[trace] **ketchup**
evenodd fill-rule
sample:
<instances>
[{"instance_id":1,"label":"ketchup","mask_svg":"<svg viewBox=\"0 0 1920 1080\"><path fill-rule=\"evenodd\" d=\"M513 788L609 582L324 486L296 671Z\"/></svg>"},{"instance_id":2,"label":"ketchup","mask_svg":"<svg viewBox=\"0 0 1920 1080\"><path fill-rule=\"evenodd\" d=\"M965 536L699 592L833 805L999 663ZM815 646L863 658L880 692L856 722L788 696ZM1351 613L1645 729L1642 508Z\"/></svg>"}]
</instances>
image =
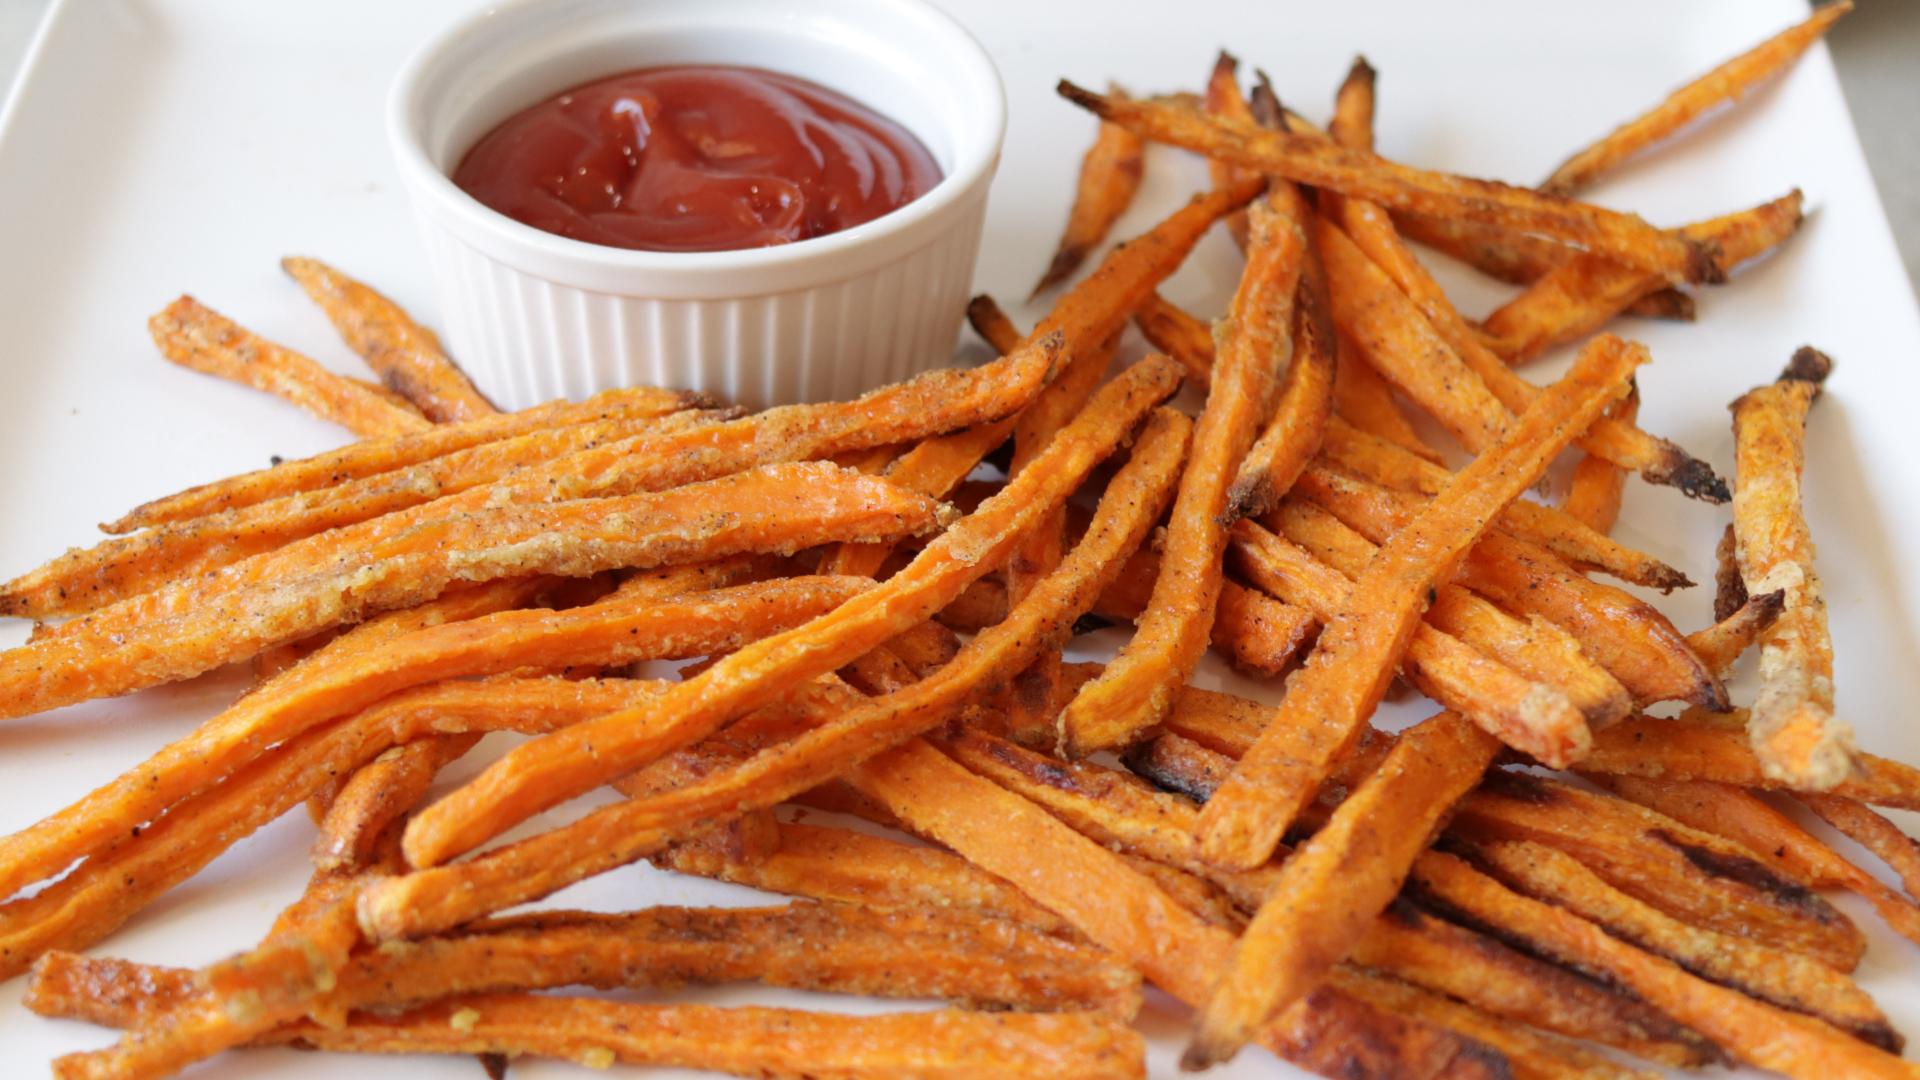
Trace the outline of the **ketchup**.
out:
<instances>
[{"instance_id":1,"label":"ketchup","mask_svg":"<svg viewBox=\"0 0 1920 1080\"><path fill-rule=\"evenodd\" d=\"M733 250L790 243L836 232L875 219L926 193L941 177L927 149L907 129L844 95L792 76L740 66L672 66L630 71L575 87L510 117L471 147L452 176L455 185L502 214L547 232L603 245L655 251Z\"/></svg>"}]
</instances>

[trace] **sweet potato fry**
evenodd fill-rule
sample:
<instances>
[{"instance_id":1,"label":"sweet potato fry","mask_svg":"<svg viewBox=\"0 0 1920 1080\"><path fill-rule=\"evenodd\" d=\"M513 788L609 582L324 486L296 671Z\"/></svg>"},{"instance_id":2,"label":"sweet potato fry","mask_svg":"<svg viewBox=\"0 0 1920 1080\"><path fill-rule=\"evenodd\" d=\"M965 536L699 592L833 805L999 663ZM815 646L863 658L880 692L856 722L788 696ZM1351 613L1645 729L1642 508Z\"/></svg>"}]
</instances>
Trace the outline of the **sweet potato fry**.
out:
<instances>
[{"instance_id":1,"label":"sweet potato fry","mask_svg":"<svg viewBox=\"0 0 1920 1080\"><path fill-rule=\"evenodd\" d=\"M970 772L925 743L916 740L860 766L853 782L919 831L937 839L983 869L1009 879L1030 896L1063 916L1087 937L1127 959L1155 984L1189 1003L1200 1003L1213 974L1224 965L1232 940L1230 933L1197 917L1115 855L1026 800ZM1325 987L1260 1032L1260 1043L1308 1069L1362 1068L1393 1076L1474 1075L1465 1044L1414 1024L1403 1029Z\"/></svg>"},{"instance_id":2,"label":"sweet potato fry","mask_svg":"<svg viewBox=\"0 0 1920 1080\"><path fill-rule=\"evenodd\" d=\"M1639 701L1686 700L1721 709L1726 705L1725 688L1662 614L1641 600L1576 573L1549 550L1493 529L1465 558L1458 582L1524 615L1540 615L1574 635L1587 655L1615 676ZM1304 472L1294 490L1377 544L1412 519L1408 511L1418 503L1316 465Z\"/></svg>"},{"instance_id":3,"label":"sweet potato fry","mask_svg":"<svg viewBox=\"0 0 1920 1080\"><path fill-rule=\"evenodd\" d=\"M1419 689L1449 708L1457 709L1489 733L1534 756L1563 764L1578 758L1589 741L1585 717L1551 681L1527 678L1454 636L1423 621L1412 630L1396 666ZM1230 553L1236 566L1258 585L1308 609L1327 622L1337 618L1354 586L1350 578L1248 520L1234 524Z\"/></svg>"},{"instance_id":4,"label":"sweet potato fry","mask_svg":"<svg viewBox=\"0 0 1920 1080\"><path fill-rule=\"evenodd\" d=\"M1157 412L1128 462L1111 483L1085 539L1002 623L978 635L949 663L921 681L863 706L840 709L819 726L709 781L602 809L570 825L494 851L466 863L421 871L387 882L363 905L362 920L381 937L409 936L451 926L657 851L691 820L719 821L806 791L849 765L944 720L1003 669L1015 670L1073 624L1165 505L1187 436L1176 413ZM928 548L936 560L968 557L981 573L993 560L994 536L1018 536L1020 521L1043 518L1085 470L1170 383L1149 384L1144 392L1124 379L1110 386L1028 471L1007 486L1005 503L992 500ZM799 666L782 651L811 648L816 656L805 663L830 669L838 658L820 643L858 655L838 628L848 612L845 604L831 620L799 634L766 639L779 647L750 646L715 664L650 707L649 715L669 717L668 728L686 728L686 715L668 707L676 695L745 658L768 678L791 681L781 672ZM940 568L934 582L951 573L946 585L922 586L908 569L873 591L884 594L892 584L959 591L967 572ZM742 708L734 702L769 697L765 687L721 685L719 716ZM912 591L895 592L895 619L910 608ZM940 543L957 538L962 547L939 552ZM855 629L886 640L885 625L869 630ZM1003 516L1015 523L1004 530L993 519ZM595 741L593 753L605 754L605 741ZM1145 401L1126 402L1129 390ZM938 600L920 605L930 614Z\"/></svg>"},{"instance_id":5,"label":"sweet potato fry","mask_svg":"<svg viewBox=\"0 0 1920 1080\"><path fill-rule=\"evenodd\" d=\"M1580 245L1677 281L1716 281L1722 279L1712 242L1658 230L1635 217L1492 182L1409 168L1362 151L1346 149L1318 137L1260 128L1206 116L1176 105L1144 101L1121 101L1093 93L1062 79L1057 89L1064 98L1148 139L1177 145L1238 165L1397 209L1452 214L1474 221L1492 221Z\"/></svg>"},{"instance_id":6,"label":"sweet potato fry","mask_svg":"<svg viewBox=\"0 0 1920 1080\"><path fill-rule=\"evenodd\" d=\"M1226 578L1214 615L1210 641L1239 669L1268 679L1281 673L1310 639L1316 623L1311 613ZM1159 570L1159 553L1144 549L1129 560L1117 580L1104 591L1092 609L1095 615L1132 621L1146 610Z\"/></svg>"},{"instance_id":7,"label":"sweet potato fry","mask_svg":"<svg viewBox=\"0 0 1920 1080\"><path fill-rule=\"evenodd\" d=\"M1426 913L1403 900L1394 902L1355 947L1351 960L1466 1001L1492 1013L1563 1035L1600 1042L1664 1064L1697 1066L1721 1059L1713 1046L1638 1002L1604 991L1592 983ZM1232 757L1251 744L1259 729L1240 730L1230 726L1195 731L1196 736L1224 736L1227 750L1211 749L1170 732L1137 747L1128 757L1129 766L1161 787L1204 802L1231 771Z\"/></svg>"},{"instance_id":8,"label":"sweet potato fry","mask_svg":"<svg viewBox=\"0 0 1920 1080\"><path fill-rule=\"evenodd\" d=\"M361 437L391 436L428 429L432 422L419 414L388 402L380 395L326 369L308 357L261 339L188 296L181 296L149 321L149 333L164 356L177 365L244 384L282 398L320 419L330 421Z\"/></svg>"},{"instance_id":9,"label":"sweet potato fry","mask_svg":"<svg viewBox=\"0 0 1920 1080\"><path fill-rule=\"evenodd\" d=\"M1894 1056L1855 1039L1817 1019L1788 1012L1692 976L1678 966L1619 941L1570 911L1517 895L1451 856L1431 851L1418 862L1412 875L1421 892L1480 923L1525 936L1565 962L1615 980L1657 1007L1720 1044L1736 1058L1759 1067L1810 1080L1832 1075L1836 1069L1849 1076L1912 1078L1915 1070Z\"/></svg>"},{"instance_id":10,"label":"sweet potato fry","mask_svg":"<svg viewBox=\"0 0 1920 1080\"><path fill-rule=\"evenodd\" d=\"M1578 254L1565 260L1481 322L1488 346L1500 357L1516 365L1538 357L1553 345L1578 339L1596 330L1632 302L1664 286L1667 278L1594 254ZM1786 241L1798 228L1802 215L1802 195L1798 191L1748 210L1684 227L1680 232L1718 247L1721 267L1730 268L1757 257Z\"/></svg>"},{"instance_id":11,"label":"sweet potato fry","mask_svg":"<svg viewBox=\"0 0 1920 1080\"><path fill-rule=\"evenodd\" d=\"M354 1013L336 1028L305 1021L270 1032L266 1042L336 1052L532 1056L551 1057L601 1069L616 1064L686 1068L788 1080L878 1080L905 1075L960 1080L984 1075L1091 1080L1144 1076L1143 1043L1126 1025L1100 1013L988 1013L954 1009L859 1016L756 1007L639 1004L598 998L496 993L454 998L398 1014Z\"/></svg>"},{"instance_id":12,"label":"sweet potato fry","mask_svg":"<svg viewBox=\"0 0 1920 1080\"><path fill-rule=\"evenodd\" d=\"M1633 368L1645 360L1645 351L1614 338L1600 338L1588 347L1567 377L1548 391L1413 521L1387 541L1346 596L1341 613L1325 626L1311 658L1274 714L1268 729L1202 814L1203 848L1209 860L1228 867L1249 867L1264 861L1331 764L1348 749L1385 690L1394 665L1417 626L1428 590L1448 576L1498 510L1531 484L1546 464L1622 392Z\"/></svg>"},{"instance_id":13,"label":"sweet potato fry","mask_svg":"<svg viewBox=\"0 0 1920 1080\"><path fill-rule=\"evenodd\" d=\"M1208 115L1225 118L1244 123L1254 123L1254 117L1238 80L1238 59L1222 49L1217 55L1207 81L1201 104ZM1225 190L1248 181L1254 173L1208 156L1207 167L1213 190ZM1244 252L1248 242L1248 214L1242 209L1227 215L1225 223L1237 246Z\"/></svg>"},{"instance_id":14,"label":"sweet potato fry","mask_svg":"<svg viewBox=\"0 0 1920 1080\"><path fill-rule=\"evenodd\" d=\"M1869 996L1846 977L1806 957L1688 925L1612 887L1569 855L1548 847L1523 841L1472 845L1467 853L1515 890L1572 911L1616 937L1671 960L1704 979L1792 1011L1818 1017L1868 1043L1897 1054L1904 1042Z\"/></svg>"},{"instance_id":15,"label":"sweet potato fry","mask_svg":"<svg viewBox=\"0 0 1920 1080\"><path fill-rule=\"evenodd\" d=\"M377 396L389 404L408 412L424 416L419 407L396 392L373 381L350 376L345 376L348 382Z\"/></svg>"},{"instance_id":16,"label":"sweet potato fry","mask_svg":"<svg viewBox=\"0 0 1920 1080\"><path fill-rule=\"evenodd\" d=\"M1328 131L1337 144L1350 149L1372 152L1374 148L1374 132L1375 94L1377 73L1364 56L1356 55L1336 95L1334 111Z\"/></svg>"},{"instance_id":17,"label":"sweet potato fry","mask_svg":"<svg viewBox=\"0 0 1920 1080\"><path fill-rule=\"evenodd\" d=\"M434 736L393 747L354 772L330 803L311 848L311 857L317 869L330 872L348 871L365 867L383 833L422 800L441 769L470 750L478 742L478 734L452 734Z\"/></svg>"},{"instance_id":18,"label":"sweet potato fry","mask_svg":"<svg viewBox=\"0 0 1920 1080\"><path fill-rule=\"evenodd\" d=\"M366 361L384 385L415 404L429 420L440 423L478 419L498 411L444 352L435 334L413 321L397 304L375 290L316 259L301 257L282 258L281 267L299 284L328 317L347 344Z\"/></svg>"},{"instance_id":19,"label":"sweet potato fry","mask_svg":"<svg viewBox=\"0 0 1920 1080\"><path fill-rule=\"evenodd\" d=\"M1890 927L1911 940L1920 941L1920 904L1890 888L1843 857L1753 791L1716 782L1669 780L1629 776L1588 774L1605 789L1703 831L1737 841L1762 862L1793 878L1817 887L1847 889L1867 900Z\"/></svg>"},{"instance_id":20,"label":"sweet potato fry","mask_svg":"<svg viewBox=\"0 0 1920 1080\"><path fill-rule=\"evenodd\" d=\"M1565 196L1574 195L1646 147L1665 139L1705 112L1725 102L1737 101L1756 85L1792 64L1837 20L1852 9L1852 0L1841 0L1816 8L1810 17L1720 65L1672 93L1658 105L1569 157L1538 188L1543 192Z\"/></svg>"},{"instance_id":21,"label":"sweet potato fry","mask_svg":"<svg viewBox=\"0 0 1920 1080\"><path fill-rule=\"evenodd\" d=\"M1795 796L1824 821L1886 863L1898 876L1910 897L1920 898L1920 842L1909 836L1895 824L1858 801L1835 795L1803 793Z\"/></svg>"},{"instance_id":22,"label":"sweet potato fry","mask_svg":"<svg viewBox=\"0 0 1920 1080\"><path fill-rule=\"evenodd\" d=\"M415 465L453 452L535 431L617 419L641 420L714 405L708 398L691 392L637 387L605 391L581 402L555 402L514 413L497 415L465 423L438 425L426 431L356 442L340 449L199 486L143 504L121 518L102 526L104 532L119 534L232 510L304 491L312 491Z\"/></svg>"},{"instance_id":23,"label":"sweet potato fry","mask_svg":"<svg viewBox=\"0 0 1920 1080\"><path fill-rule=\"evenodd\" d=\"M1133 312L1134 322L1150 345L1179 362L1186 368L1188 381L1198 387L1206 387L1211 377L1214 348L1211 328L1205 323L1167 300L1156 291L1149 294Z\"/></svg>"},{"instance_id":24,"label":"sweet potato fry","mask_svg":"<svg viewBox=\"0 0 1920 1080\"><path fill-rule=\"evenodd\" d=\"M1803 468L1806 417L1832 367L1830 360L1814 348L1802 347L1777 382L1751 391L1732 404L1737 466L1733 521L1738 562L1746 593L1754 595L1784 590L1784 609L1761 638L1760 689L1747 725L1755 754L1765 770L1796 789L1830 790L1848 775L1855 750L1852 727L1834 715L1832 650L1821 587L1814 565L1814 548L1801 504L1800 477Z\"/></svg>"},{"instance_id":25,"label":"sweet potato fry","mask_svg":"<svg viewBox=\"0 0 1920 1080\"><path fill-rule=\"evenodd\" d=\"M1236 944L1231 959L1212 990L1181 1064L1199 1070L1229 1058L1260 1024L1307 995L1350 950L1399 891L1409 868L1455 802L1477 783L1498 752L1498 742L1455 713L1443 712L1404 732L1379 769L1335 810L1330 820L1284 862L1271 891Z\"/></svg>"},{"instance_id":26,"label":"sweet potato fry","mask_svg":"<svg viewBox=\"0 0 1920 1080\"><path fill-rule=\"evenodd\" d=\"M1335 391L1336 420L1343 419L1356 429L1393 444L1434 464L1441 463L1440 455L1422 440L1395 399L1391 387L1370 366L1356 359L1336 366ZM1351 346L1343 346L1343 351L1350 350Z\"/></svg>"},{"instance_id":27,"label":"sweet potato fry","mask_svg":"<svg viewBox=\"0 0 1920 1080\"><path fill-rule=\"evenodd\" d=\"M736 858L699 843L670 846L651 858L656 865L678 872L732 882L767 891L877 909L920 908L949 909L1030 926L1055 936L1070 931L1062 920L1003 881L945 851L848 829L778 822L778 847L757 858Z\"/></svg>"},{"instance_id":28,"label":"sweet potato fry","mask_svg":"<svg viewBox=\"0 0 1920 1080\"><path fill-rule=\"evenodd\" d=\"M379 612L421 603L456 584L553 572L580 577L616 567L702 561L744 552L791 552L827 541L901 536L926 531L946 513L940 505L884 482L821 463L782 465L649 495L501 507L435 522L366 552L364 561L230 594L191 613L107 641L87 634L40 641L0 654L0 717L16 716L187 678L270 647Z\"/></svg>"},{"instance_id":29,"label":"sweet potato fry","mask_svg":"<svg viewBox=\"0 0 1920 1080\"><path fill-rule=\"evenodd\" d=\"M1575 466L1561 504L1562 511L1601 533L1611 533L1619 515L1626 477L1626 470L1589 450ZM1639 396L1637 387L1610 411L1608 419L1631 424L1638 416Z\"/></svg>"},{"instance_id":30,"label":"sweet potato fry","mask_svg":"<svg viewBox=\"0 0 1920 1080\"><path fill-rule=\"evenodd\" d=\"M1548 239L1455 218L1441 218L1396 212L1392 218L1401 235L1468 265L1495 279L1519 285L1530 285L1579 251ZM1665 287L1641 297L1626 308L1625 313L1642 317L1693 321L1696 313L1692 296L1676 288Z\"/></svg>"},{"instance_id":31,"label":"sweet potato fry","mask_svg":"<svg viewBox=\"0 0 1920 1080\"><path fill-rule=\"evenodd\" d=\"M1776 590L1761 596L1750 598L1718 623L1687 636L1687 645L1722 680L1728 677L1736 660L1760 638L1779 616L1785 604L1785 590Z\"/></svg>"},{"instance_id":32,"label":"sweet potato fry","mask_svg":"<svg viewBox=\"0 0 1920 1080\"><path fill-rule=\"evenodd\" d=\"M1229 489L1273 399L1278 370L1294 354L1292 301L1298 289L1305 246L1304 204L1291 185L1280 184L1250 209L1248 261L1233 303L1224 351L1216 364L1171 515L1152 597L1137 622L1135 635L1099 677L1079 690L1057 719L1060 747L1071 758L1125 743L1132 734L1157 722L1171 705L1173 690L1186 681L1205 649L1222 583L1221 554L1225 545ZM1290 402L1281 410L1294 425L1308 422L1296 414L1310 405ZM1300 363L1290 368L1287 386L1304 385Z\"/></svg>"},{"instance_id":33,"label":"sweet potato fry","mask_svg":"<svg viewBox=\"0 0 1920 1080\"><path fill-rule=\"evenodd\" d=\"M464 612L447 599L376 622L339 639L282 679L243 699L188 736L69 807L0 841L0 888L9 894L126 835L177 801L229 775L265 747L409 687L438 680L531 665L551 669L573 662L628 663L644 659L699 656L730 648L828 611L869 584L859 579L817 578L784 580L703 594L673 604L642 597L563 612L507 612L525 592L506 585L478 598L489 603ZM485 622L469 625L459 620L477 617Z\"/></svg>"},{"instance_id":34,"label":"sweet potato fry","mask_svg":"<svg viewBox=\"0 0 1920 1080\"><path fill-rule=\"evenodd\" d=\"M1572 855L1618 889L1691 924L1812 956L1836 970L1852 970L1864 950L1864 938L1851 922L1801 883L1787 878L1752 857L1743 847L1619 799L1589 793L1560 782L1498 771L1460 805L1449 831L1470 841L1531 840Z\"/></svg>"},{"instance_id":35,"label":"sweet potato fry","mask_svg":"<svg viewBox=\"0 0 1920 1080\"><path fill-rule=\"evenodd\" d=\"M1102 121L1094 141L1082 161L1073 204L1060 241L1048 267L1032 291L1035 297L1069 278L1104 239L1115 221L1126 211L1138 189L1145 165L1145 146L1141 139L1126 129ZM1109 86L1109 93L1123 99L1127 96L1119 87Z\"/></svg>"}]
</instances>

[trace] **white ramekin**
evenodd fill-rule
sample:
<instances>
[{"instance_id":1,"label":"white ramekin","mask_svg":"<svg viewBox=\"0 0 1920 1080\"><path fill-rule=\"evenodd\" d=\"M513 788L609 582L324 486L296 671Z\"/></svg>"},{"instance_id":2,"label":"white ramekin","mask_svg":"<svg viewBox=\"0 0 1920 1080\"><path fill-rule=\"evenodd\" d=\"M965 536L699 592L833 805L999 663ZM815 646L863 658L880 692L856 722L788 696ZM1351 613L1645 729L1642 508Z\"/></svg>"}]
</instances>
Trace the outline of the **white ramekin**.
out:
<instances>
[{"instance_id":1,"label":"white ramekin","mask_svg":"<svg viewBox=\"0 0 1920 1080\"><path fill-rule=\"evenodd\" d=\"M948 16L918 0L514 0L486 8L425 44L400 70L389 102L388 133L437 278L442 323L453 354L496 402L509 409L638 383L709 391L749 406L841 398L949 362L978 250L988 191L1005 129L1005 100L998 74L980 45ZM507 116L568 87L623 70L673 63L739 64L790 73L841 91L900 122L922 140L944 172L934 189L889 215L839 233L784 246L728 252L662 253L611 248L547 234L487 208L453 185L447 175L476 140Z\"/></svg>"}]
</instances>

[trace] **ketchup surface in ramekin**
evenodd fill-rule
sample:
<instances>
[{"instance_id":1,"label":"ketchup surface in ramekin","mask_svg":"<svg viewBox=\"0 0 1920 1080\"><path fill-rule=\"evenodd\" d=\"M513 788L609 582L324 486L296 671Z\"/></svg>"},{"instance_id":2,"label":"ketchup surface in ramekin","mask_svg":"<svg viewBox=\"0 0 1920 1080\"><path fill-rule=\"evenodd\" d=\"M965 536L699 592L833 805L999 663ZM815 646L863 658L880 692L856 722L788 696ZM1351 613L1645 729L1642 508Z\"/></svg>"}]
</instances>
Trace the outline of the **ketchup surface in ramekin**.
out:
<instances>
[{"instance_id":1,"label":"ketchup surface in ramekin","mask_svg":"<svg viewBox=\"0 0 1920 1080\"><path fill-rule=\"evenodd\" d=\"M852 99L803 79L754 68L722 66L671 66L630 71L573 88L516 114L482 137L465 155L452 177L455 184L494 210L549 233L609 246L656 251L736 250L790 243L840 231L880 217L924 194L942 178L928 150L906 128Z\"/></svg>"}]
</instances>

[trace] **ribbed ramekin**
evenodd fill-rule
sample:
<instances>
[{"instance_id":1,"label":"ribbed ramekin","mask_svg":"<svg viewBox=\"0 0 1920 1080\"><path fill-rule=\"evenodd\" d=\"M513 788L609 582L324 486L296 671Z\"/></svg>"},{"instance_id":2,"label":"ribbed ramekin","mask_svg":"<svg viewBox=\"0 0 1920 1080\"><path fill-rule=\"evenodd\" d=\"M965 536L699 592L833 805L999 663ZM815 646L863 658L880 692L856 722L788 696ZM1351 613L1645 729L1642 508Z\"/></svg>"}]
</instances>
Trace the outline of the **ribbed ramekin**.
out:
<instances>
[{"instance_id":1,"label":"ribbed ramekin","mask_svg":"<svg viewBox=\"0 0 1920 1080\"><path fill-rule=\"evenodd\" d=\"M1005 93L982 47L949 17L918 0L517 0L485 9L425 44L402 68L389 100L389 137L435 272L443 327L453 353L492 399L509 409L636 383L709 390L748 406L841 398L948 362L964 308L1005 126ZM893 213L833 235L776 247L720 252L649 252L603 247L542 232L489 209L453 185L447 176L473 142L507 116L562 89L623 70L676 63L739 64L790 73L846 93L902 123L926 145L944 173L934 189Z\"/></svg>"}]
</instances>

